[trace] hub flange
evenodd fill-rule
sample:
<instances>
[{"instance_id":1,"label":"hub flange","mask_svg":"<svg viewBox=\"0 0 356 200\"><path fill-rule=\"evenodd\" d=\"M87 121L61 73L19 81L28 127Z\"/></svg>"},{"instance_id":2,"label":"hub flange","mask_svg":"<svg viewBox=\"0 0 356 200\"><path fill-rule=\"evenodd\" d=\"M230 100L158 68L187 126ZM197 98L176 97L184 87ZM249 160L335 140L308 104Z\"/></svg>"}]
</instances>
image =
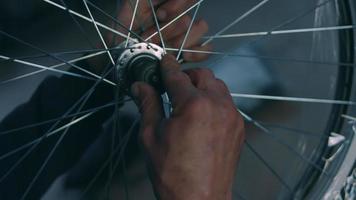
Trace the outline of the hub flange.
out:
<instances>
[{"instance_id":1,"label":"hub flange","mask_svg":"<svg viewBox=\"0 0 356 200\"><path fill-rule=\"evenodd\" d=\"M157 45L152 43L138 43L134 44L129 44L128 49L124 50L119 56L117 63L117 69L120 86L124 87L127 91L133 83L138 81L147 83L151 85L158 91L163 94L163 89L161 84L161 80L159 67L160 61L163 57L164 53L163 49Z\"/></svg>"}]
</instances>

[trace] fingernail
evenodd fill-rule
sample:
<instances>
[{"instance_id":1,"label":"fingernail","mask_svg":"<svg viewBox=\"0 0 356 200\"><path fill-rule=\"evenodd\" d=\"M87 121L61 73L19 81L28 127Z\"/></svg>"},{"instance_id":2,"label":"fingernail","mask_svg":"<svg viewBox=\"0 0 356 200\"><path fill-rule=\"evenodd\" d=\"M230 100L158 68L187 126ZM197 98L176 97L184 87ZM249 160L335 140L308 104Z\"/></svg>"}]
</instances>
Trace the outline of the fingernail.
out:
<instances>
[{"instance_id":1,"label":"fingernail","mask_svg":"<svg viewBox=\"0 0 356 200\"><path fill-rule=\"evenodd\" d=\"M131 87L131 93L133 97L133 98L138 99L140 92L139 84L138 83L134 83Z\"/></svg>"},{"instance_id":2,"label":"fingernail","mask_svg":"<svg viewBox=\"0 0 356 200\"><path fill-rule=\"evenodd\" d=\"M160 21L164 21L166 19L167 15L166 11L164 10L158 10L157 12L157 16Z\"/></svg>"}]
</instances>

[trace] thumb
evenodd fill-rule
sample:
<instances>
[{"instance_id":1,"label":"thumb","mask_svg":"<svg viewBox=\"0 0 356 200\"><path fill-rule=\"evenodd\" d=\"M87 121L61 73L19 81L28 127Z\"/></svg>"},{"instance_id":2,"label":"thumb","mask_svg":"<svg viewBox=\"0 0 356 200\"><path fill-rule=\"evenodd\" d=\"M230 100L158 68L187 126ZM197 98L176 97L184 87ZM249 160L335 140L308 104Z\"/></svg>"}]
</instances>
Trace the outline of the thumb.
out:
<instances>
[{"instance_id":1,"label":"thumb","mask_svg":"<svg viewBox=\"0 0 356 200\"><path fill-rule=\"evenodd\" d=\"M139 108L142 115L141 128L142 139L145 145L150 144L154 141L156 129L158 129L161 122L164 117L164 113L162 103L160 96L153 87L148 84L141 82L137 82L132 85L131 90L132 95L136 103Z\"/></svg>"}]
</instances>

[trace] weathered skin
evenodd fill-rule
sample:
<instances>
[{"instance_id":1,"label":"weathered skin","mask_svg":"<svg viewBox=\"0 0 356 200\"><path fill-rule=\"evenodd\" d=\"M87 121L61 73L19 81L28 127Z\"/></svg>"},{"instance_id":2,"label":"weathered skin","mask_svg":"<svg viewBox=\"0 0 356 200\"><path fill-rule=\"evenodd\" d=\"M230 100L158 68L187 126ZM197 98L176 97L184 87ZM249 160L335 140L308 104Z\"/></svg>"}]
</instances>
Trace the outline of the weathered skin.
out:
<instances>
[{"instance_id":1,"label":"weathered skin","mask_svg":"<svg viewBox=\"0 0 356 200\"><path fill-rule=\"evenodd\" d=\"M179 65L172 56L166 55L161 63L161 72L165 88L172 102L173 112L169 119L165 118L160 97L152 87L144 83L135 83L132 87L132 92L142 113L141 138L147 158L147 163L151 173L151 179L158 199L180 200L195 199L193 200L205 199L223 200L231 199L231 192L234 174L242 143L244 139L244 123L237 111L227 88L223 82L215 77L208 69L196 69L182 72Z\"/></svg>"}]
</instances>

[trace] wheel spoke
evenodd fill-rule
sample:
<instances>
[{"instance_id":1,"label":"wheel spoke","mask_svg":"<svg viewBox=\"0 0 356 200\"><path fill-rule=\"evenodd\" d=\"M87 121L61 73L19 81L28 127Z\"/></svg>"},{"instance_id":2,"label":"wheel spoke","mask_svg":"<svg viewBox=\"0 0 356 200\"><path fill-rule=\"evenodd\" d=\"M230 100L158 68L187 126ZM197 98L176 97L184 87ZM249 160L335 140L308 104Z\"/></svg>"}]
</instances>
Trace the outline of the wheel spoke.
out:
<instances>
[{"instance_id":1,"label":"wheel spoke","mask_svg":"<svg viewBox=\"0 0 356 200\"><path fill-rule=\"evenodd\" d=\"M349 25L345 26L335 26L329 27L309 28L294 29L284 30L273 31L255 32L245 33L229 34L213 36L208 36L203 38L210 39L216 39L231 38L250 37L255 36L274 35L291 34L300 33L319 32L327 31L346 30L355 29L356 27L356 26L352 25Z\"/></svg>"},{"instance_id":2,"label":"wheel spoke","mask_svg":"<svg viewBox=\"0 0 356 200\"><path fill-rule=\"evenodd\" d=\"M356 117L354 117L347 115L343 114L345 115L342 115L342 117L349 120L354 121L356 122Z\"/></svg>"},{"instance_id":3,"label":"wheel spoke","mask_svg":"<svg viewBox=\"0 0 356 200\"><path fill-rule=\"evenodd\" d=\"M339 0L324 0L326 1L320 3L315 6L314 6L298 15L287 20L279 24L268 31L269 32L275 31L280 29L295 22L296 21L304 17L322 7L330 3ZM244 57L252 57L264 59L273 60L287 61L294 62L306 63L321 64L321 62L308 61L302 60L290 59L280 58L262 57L264 58L257 56L241 56ZM269 35L262 35L260 36L254 40L247 43L242 46L247 47L251 45L264 40L268 38ZM219 54L219 55L223 55L223 57L216 60L217 61L221 60L227 56L231 56L224 53L223 54ZM352 67L356 65L349 63L344 63L346 64L342 66L350 66ZM334 64L329 63L333 66Z\"/></svg>"},{"instance_id":4,"label":"wheel spoke","mask_svg":"<svg viewBox=\"0 0 356 200\"><path fill-rule=\"evenodd\" d=\"M0 183L5 180L8 175L20 164L21 164L24 159L28 157L30 153L32 153L39 143L41 139L42 138L39 138L23 146L27 147L33 145L25 154L21 156L21 158L16 161L14 165L0 178ZM48 133L47 137L49 137L78 123L94 114L94 112L90 112L92 113L85 114L84 116L80 117L61 127L55 130ZM16 149L15 150L8 153L3 156L0 157L0 160L5 158L23 149L22 147ZM60 137L62 138L64 134Z\"/></svg>"},{"instance_id":5,"label":"wheel spoke","mask_svg":"<svg viewBox=\"0 0 356 200\"><path fill-rule=\"evenodd\" d=\"M126 49L128 46L131 35L131 34L133 27L135 21L138 8L138 7L140 0L136 0L136 1L133 14L132 17L129 29L125 45Z\"/></svg>"},{"instance_id":6,"label":"wheel spoke","mask_svg":"<svg viewBox=\"0 0 356 200\"><path fill-rule=\"evenodd\" d=\"M253 7L242 15L236 19L231 23L225 27L221 30L216 33L213 37L213 38L210 38L201 45L203 46L209 43L214 40L214 37L218 36L222 34L240 22L249 16L264 5L270 1L271 0L264 0L262 1Z\"/></svg>"},{"instance_id":7,"label":"wheel spoke","mask_svg":"<svg viewBox=\"0 0 356 200\"><path fill-rule=\"evenodd\" d=\"M65 7L50 0L42 0L45 2L50 4L51 5L63 10L67 10L72 14L86 21L93 23L102 28L113 33L126 39L127 37L126 35L105 25L96 21L93 22L92 19L89 18L79 13Z\"/></svg>"},{"instance_id":8,"label":"wheel spoke","mask_svg":"<svg viewBox=\"0 0 356 200\"><path fill-rule=\"evenodd\" d=\"M199 1L183 12L179 15L173 19L168 23L161 28L160 30L161 32L167 28L169 26L175 22L183 16L189 12L197 6L201 4L204 0L201 0ZM151 39L158 34L160 33L157 31L151 35L144 40L147 41Z\"/></svg>"},{"instance_id":9,"label":"wheel spoke","mask_svg":"<svg viewBox=\"0 0 356 200\"><path fill-rule=\"evenodd\" d=\"M85 79L89 80L93 80L93 78L89 77L74 73L61 70L56 69L49 67L38 64L32 63L27 61L16 59L11 58L6 56L0 55L0 59L1 59L17 63L41 69L44 71L47 71L45 70L56 72L65 75L73 76L73 77ZM7 80L2 82L1 81L0 85L8 82L13 80Z\"/></svg>"},{"instance_id":10,"label":"wheel spoke","mask_svg":"<svg viewBox=\"0 0 356 200\"><path fill-rule=\"evenodd\" d=\"M82 50L77 50L69 51L55 52L51 52L52 55L60 56L61 55L71 55L78 54L93 53L98 53L100 52L105 53L106 50L102 49L86 49ZM24 60L27 59L31 59L42 58L49 57L49 55L43 54L38 54L36 55L25 56L17 57L13 57L16 59L20 59ZM133 49L131 48L123 48L113 47L115 48L109 48L108 50L118 50ZM0 62L3 61L5 60L0 60Z\"/></svg>"},{"instance_id":11,"label":"wheel spoke","mask_svg":"<svg viewBox=\"0 0 356 200\"><path fill-rule=\"evenodd\" d=\"M292 128L284 126L277 124L268 123L256 120L257 122L266 127L268 127L278 129L285 130L291 132L293 132L297 134L302 134L311 138L317 139L322 140L320 139L326 140L330 139L328 138L330 137L323 134L319 134L312 132L299 129L295 128Z\"/></svg>"},{"instance_id":12,"label":"wheel spoke","mask_svg":"<svg viewBox=\"0 0 356 200\"><path fill-rule=\"evenodd\" d=\"M4 131L0 132L0 136L1 136L27 129L32 128L50 123L76 116L98 111L102 110L106 108L114 106L117 103L112 102L105 105L90 109L86 110L73 114L68 115L64 117L61 117L48 120L37 123L27 125L9 130ZM122 101L119 103L123 103L127 102L132 101L132 99L127 99Z\"/></svg>"},{"instance_id":13,"label":"wheel spoke","mask_svg":"<svg viewBox=\"0 0 356 200\"><path fill-rule=\"evenodd\" d=\"M84 37L89 45L90 46L93 48L95 48L95 46L90 39L87 33L84 29L84 28L73 15L69 10L66 10L68 14L71 18L75 25L77 26L81 33ZM68 7L65 2L64 0L60 0L62 4L66 7Z\"/></svg>"},{"instance_id":14,"label":"wheel spoke","mask_svg":"<svg viewBox=\"0 0 356 200\"><path fill-rule=\"evenodd\" d=\"M110 52L109 50L108 52L108 48L106 43L96 23L95 22L94 18L87 4L86 0L83 0L83 4L84 4L87 11L95 28L98 35L105 49L110 61L111 61L112 65L114 66L116 65L114 60Z\"/></svg>"},{"instance_id":15,"label":"wheel spoke","mask_svg":"<svg viewBox=\"0 0 356 200\"><path fill-rule=\"evenodd\" d=\"M52 156L68 132L70 127L70 126L65 128L65 129L56 143L43 163L40 169L39 169L34 177L26 189L21 199L21 200L25 199L27 195L30 191L45 167L50 159L52 158ZM110 70L110 65L108 65L104 71L103 76L101 79L97 80L95 84L81 97L76 103L76 104L71 107L65 114L64 116L70 114L71 110L75 109L77 103L80 104L76 112L80 112L86 104L91 96L95 90L97 85L103 80L103 77L107 76L112 71L112 67ZM61 121L57 121L49 130L50 131L57 126L60 122ZM42 140L46 138L47 134L47 133L43 135L41 139L36 145L39 145ZM72 121L70 123L77 120L77 117L73 117L70 121Z\"/></svg>"},{"instance_id":16,"label":"wheel spoke","mask_svg":"<svg viewBox=\"0 0 356 200\"><path fill-rule=\"evenodd\" d=\"M143 38L133 31L132 31L119 21L115 18L112 16L108 14L102 9L98 7L98 6L91 2L92 1L87 0L86 2L91 6L100 12L115 23L116 24L118 25L126 31L127 31L131 34L133 35L140 40L143 41ZM136 41L132 40L132 38L127 36L128 35L125 35L124 39L130 40L134 42Z\"/></svg>"},{"instance_id":17,"label":"wheel spoke","mask_svg":"<svg viewBox=\"0 0 356 200\"><path fill-rule=\"evenodd\" d=\"M148 1L151 8L152 13L155 24L158 32L161 43L164 53L166 53L166 47L163 37L161 30L156 14L154 6L152 2L152 0L146 0Z\"/></svg>"},{"instance_id":18,"label":"wheel spoke","mask_svg":"<svg viewBox=\"0 0 356 200\"><path fill-rule=\"evenodd\" d=\"M121 149L114 164L113 169L113 173L111 173L107 181L106 186L108 188L112 182L112 180L118 167L121 162L119 161L122 161L122 163L124 171L124 177L126 180L126 167L124 155L125 150L128 144L130 138L136 125L139 123L140 119L141 118L137 118L132 124L129 129L127 134L128 136L128 138L120 145L118 146L121 146ZM127 198L129 195L128 189L125 181L124 180L125 187L125 194Z\"/></svg>"},{"instance_id":19,"label":"wheel spoke","mask_svg":"<svg viewBox=\"0 0 356 200\"><path fill-rule=\"evenodd\" d=\"M48 70L54 70L59 67L64 66L67 64L65 63L61 63L59 64L50 66L40 70L29 73L12 78L4 81L0 82L0 86L4 84L5 84L18 80L28 77L44 72ZM68 61L68 63L73 63L97 56L105 53L105 50L104 52L100 52L92 54L78 58ZM112 83L106 79L104 79L104 81L110 84ZM63 72L70 73L70 72L63 71ZM18 59L10 59L13 60L13 61ZM25 60L24 62L26 62ZM24 64L23 62L22 64ZM50 69L47 69L48 68Z\"/></svg>"},{"instance_id":20,"label":"wheel spoke","mask_svg":"<svg viewBox=\"0 0 356 200\"><path fill-rule=\"evenodd\" d=\"M124 151L134 129L135 125L139 122L139 118L135 120L129 129L128 133L125 135L117 146L114 151L114 155L118 154L118 159L115 163L115 164L114 168L116 169L122 156L123 156ZM80 199L84 199L85 197L85 196L93 186L96 181L104 171L109 165L110 164L111 158L109 157L103 164L96 174L95 175L84 189ZM110 178L109 181L111 181Z\"/></svg>"},{"instance_id":21,"label":"wheel spoke","mask_svg":"<svg viewBox=\"0 0 356 200\"><path fill-rule=\"evenodd\" d=\"M53 129L62 121L60 120L59 120L53 125L51 127L44 135L37 139L18 148L9 153L6 154L0 157L0 160L13 154L21 150L30 146L32 146L30 150L31 152L45 139L50 136L55 134L65 128L64 132L53 148L51 152L46 159L42 165L42 166L38 171L26 189L26 190L21 199L25 198L40 174L51 157L57 147L60 143L64 136L67 132L69 130L70 126L77 123L80 121L77 117L73 117L70 123L67 124L60 128L55 130ZM81 104L76 112L80 112L83 107L86 103L91 95L95 90L96 86L101 82L103 78L101 79L96 81L96 82L78 101L71 106L62 117L66 117L68 115L81 103ZM110 65L108 65L103 74L103 77L107 76L111 71L110 69ZM20 164L22 160L26 158L29 153L26 153L16 164L16 166ZM89 116L92 114L90 113L85 116ZM72 124L69 126L68 124Z\"/></svg>"},{"instance_id":22,"label":"wheel spoke","mask_svg":"<svg viewBox=\"0 0 356 200\"><path fill-rule=\"evenodd\" d=\"M239 98L258 99L266 100L281 101L299 102L306 103L312 103L325 104L344 105L349 105L353 106L356 105L356 102L349 101L335 100L324 99L308 98L289 97L277 96L260 95L244 94L231 93L231 96L235 98Z\"/></svg>"},{"instance_id":23,"label":"wheel spoke","mask_svg":"<svg viewBox=\"0 0 356 200\"><path fill-rule=\"evenodd\" d=\"M36 50L45 54L54 59L62 62L65 63L70 66L94 77L100 80L103 78L91 72L76 65L72 63L70 63L63 59L44 50L40 48L22 40L11 35L5 32L1 31L0 30L0 34L1 34L14 40L24 45ZM107 82L108 80L104 81ZM110 84L112 84L111 82Z\"/></svg>"},{"instance_id":24,"label":"wheel spoke","mask_svg":"<svg viewBox=\"0 0 356 200\"><path fill-rule=\"evenodd\" d=\"M325 0L325 1L318 4L296 16L285 21L272 28L272 29L267 32L270 32L275 31L280 29L295 22L300 19L304 17L322 7L332 2L335 2L339 0ZM263 35L258 38L244 45L244 46L248 46L254 43L267 39L269 35Z\"/></svg>"},{"instance_id":25,"label":"wheel spoke","mask_svg":"<svg viewBox=\"0 0 356 200\"><path fill-rule=\"evenodd\" d=\"M96 87L101 81L102 80L97 80L95 84L75 103L63 114L61 118L58 118L58 120L56 120L56 122L44 135L37 139L19 147L10 152L0 156L0 160L4 159L28 147L32 145L37 145L46 138L55 134L58 131L53 131L53 130L62 120L63 119L67 118L67 117L79 104L81 102L85 99L91 96L91 95L94 91ZM103 77L107 76L111 71L112 70L109 70L105 73L104 73ZM77 116L75 113L74 116Z\"/></svg>"},{"instance_id":26,"label":"wheel spoke","mask_svg":"<svg viewBox=\"0 0 356 200\"><path fill-rule=\"evenodd\" d=\"M292 193L292 189L290 187L282 177L276 172L262 156L258 153L248 141L245 141L245 143L249 150L255 155L274 176L282 183L289 192L290 193Z\"/></svg>"},{"instance_id":27,"label":"wheel spoke","mask_svg":"<svg viewBox=\"0 0 356 200\"><path fill-rule=\"evenodd\" d=\"M70 126L66 127L63 133L57 141L56 143L43 163L40 168L37 172L28 186L25 192L21 198L21 200L25 199L35 183L42 172L58 147L60 145L64 138L67 134L70 127L75 124L81 121L87 117L91 116L94 113L90 113L84 116L86 117L81 119L79 117L78 119L74 118L73 117L72 122L76 122ZM77 120L80 119L79 121ZM82 105L84 105L83 103Z\"/></svg>"},{"instance_id":28,"label":"wheel spoke","mask_svg":"<svg viewBox=\"0 0 356 200\"><path fill-rule=\"evenodd\" d=\"M177 61L179 60L182 53L182 51L185 45L187 40L190 33L195 20L201 4L199 3L196 8L191 21L189 26L182 43L179 49L176 59Z\"/></svg>"},{"instance_id":29,"label":"wheel spoke","mask_svg":"<svg viewBox=\"0 0 356 200\"><path fill-rule=\"evenodd\" d=\"M273 57L267 56L249 55L241 54L229 53L225 52L209 51L196 50L188 49L184 49L181 51L185 52L201 54L218 55L220 55L224 57L217 59L220 60L228 56L229 57L234 57L249 58L253 59L258 58L258 59L275 61L282 62L289 62L296 63L324 65L336 66L349 67L355 67L356 65L355 63L331 62L324 62L320 61L306 60L290 58ZM173 48L167 48L166 47L167 51L172 51L176 52L180 50L179 49Z\"/></svg>"},{"instance_id":30,"label":"wheel spoke","mask_svg":"<svg viewBox=\"0 0 356 200\"><path fill-rule=\"evenodd\" d=\"M291 152L298 156L301 159L307 163L320 172L328 178L330 178L330 175L327 173L319 166L315 163L310 160L303 155L298 152L292 147L277 136L264 126L257 121L252 118L248 115L240 110L238 110L238 111L246 121L250 123L268 135L274 140L278 143L284 146Z\"/></svg>"}]
</instances>

